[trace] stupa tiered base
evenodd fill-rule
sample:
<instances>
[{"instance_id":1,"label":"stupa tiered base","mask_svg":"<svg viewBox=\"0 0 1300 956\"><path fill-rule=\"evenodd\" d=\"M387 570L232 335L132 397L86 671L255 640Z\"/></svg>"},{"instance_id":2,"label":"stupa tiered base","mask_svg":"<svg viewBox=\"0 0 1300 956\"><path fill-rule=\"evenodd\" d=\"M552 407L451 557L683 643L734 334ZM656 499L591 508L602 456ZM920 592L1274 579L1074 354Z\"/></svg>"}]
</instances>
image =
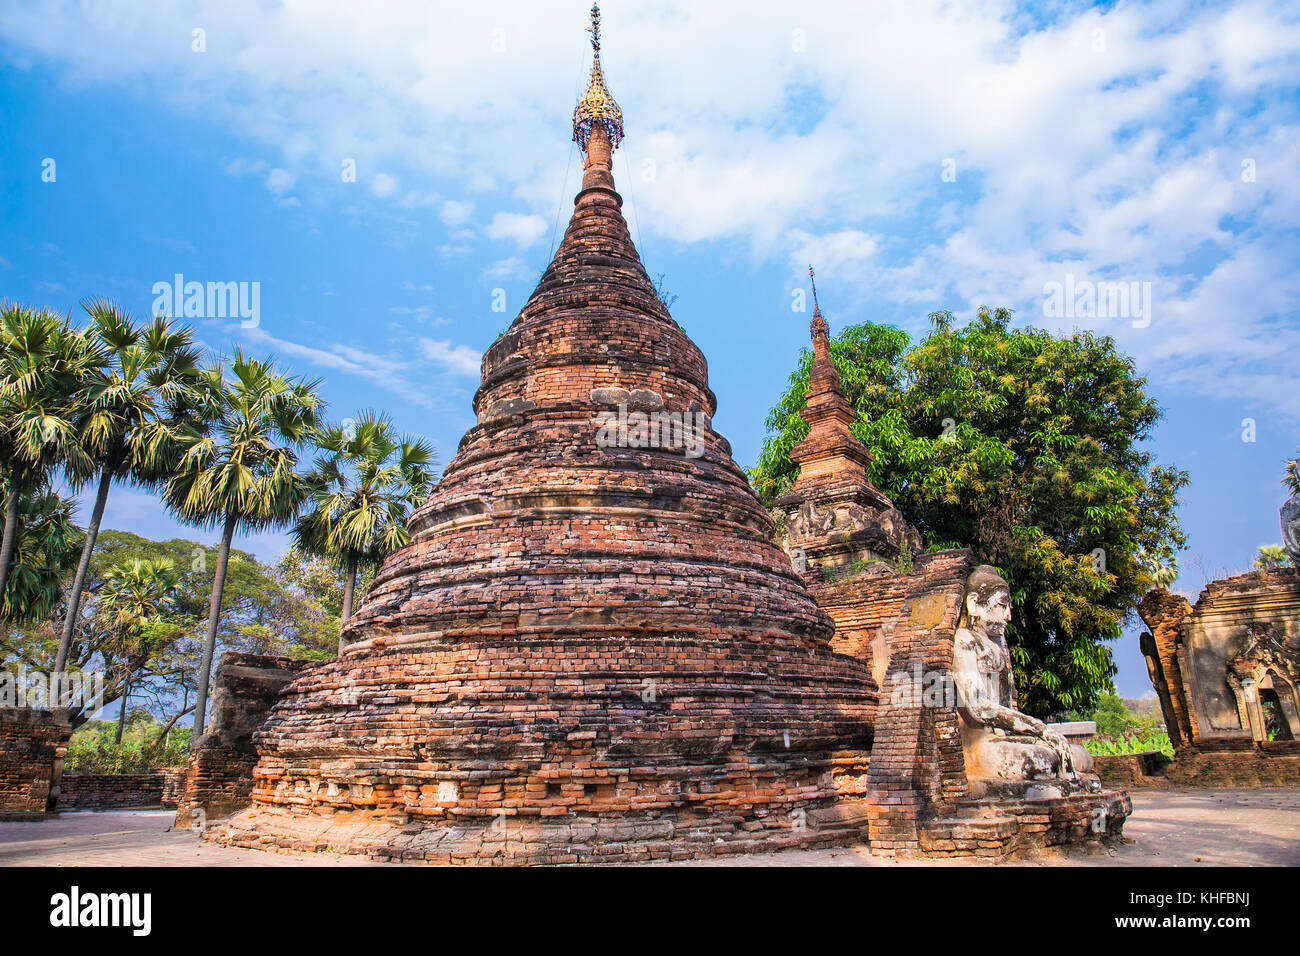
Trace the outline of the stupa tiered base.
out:
<instances>
[{"instance_id":1,"label":"stupa tiered base","mask_svg":"<svg viewBox=\"0 0 1300 956\"><path fill-rule=\"evenodd\" d=\"M856 661L793 642L757 638L725 642L694 638L623 641L581 638L460 644L414 650L377 646L314 670L292 683L260 737L252 809L211 835L232 845L359 853L393 859L556 863L601 860L636 860L824 845L855 838L866 820L861 806L876 696Z\"/></svg>"}]
</instances>

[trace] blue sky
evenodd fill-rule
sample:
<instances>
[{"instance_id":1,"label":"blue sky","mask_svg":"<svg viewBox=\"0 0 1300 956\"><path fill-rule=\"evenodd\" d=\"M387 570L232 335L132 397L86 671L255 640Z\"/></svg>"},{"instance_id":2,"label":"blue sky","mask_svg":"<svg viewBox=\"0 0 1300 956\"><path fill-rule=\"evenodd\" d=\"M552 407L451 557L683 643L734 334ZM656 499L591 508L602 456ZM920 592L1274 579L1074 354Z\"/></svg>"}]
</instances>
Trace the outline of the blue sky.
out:
<instances>
[{"instance_id":1,"label":"blue sky","mask_svg":"<svg viewBox=\"0 0 1300 956\"><path fill-rule=\"evenodd\" d=\"M1284 3L1033 4L967 3L635 4L614 0L603 7L605 73L627 121L614 172L646 267L677 298L672 312L709 358L719 428L744 466L758 457L765 419L807 338L807 315L790 309L812 261L831 329L870 319L923 333L926 313L943 308L967 319L980 303L1013 307L1024 324L1112 333L1167 410L1150 449L1193 476L1180 513L1191 538L1178 587L1193 598L1207 579L1248 568L1257 545L1278 541L1281 463L1300 446L1300 88L1300 17ZM585 3L381 4L77 3L10 1L0 12L0 216L0 296L71 311L86 296L109 296L143 317L161 280L259 282L259 325L210 318L196 322L206 346L274 354L321 385L336 420L367 406L388 410L402 428L433 438L445 464L468 426L480 354L515 316L549 258L557 217L562 231L579 177L568 121L589 65ZM1130 314L1057 318L1044 313L1045 288L1064 281L1151 283L1149 320ZM146 493L115 489L105 523L156 537L183 532ZM1117 646L1120 692L1139 696L1150 689L1132 631ZM269 559L283 547L283 536L268 533L237 542Z\"/></svg>"}]
</instances>

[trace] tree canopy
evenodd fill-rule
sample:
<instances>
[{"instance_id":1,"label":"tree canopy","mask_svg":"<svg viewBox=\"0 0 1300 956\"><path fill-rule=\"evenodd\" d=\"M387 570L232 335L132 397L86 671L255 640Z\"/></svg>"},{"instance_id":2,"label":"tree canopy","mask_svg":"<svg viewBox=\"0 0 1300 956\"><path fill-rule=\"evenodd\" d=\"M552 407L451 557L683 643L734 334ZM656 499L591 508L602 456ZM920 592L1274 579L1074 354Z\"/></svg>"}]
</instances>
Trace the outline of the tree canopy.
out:
<instances>
[{"instance_id":1,"label":"tree canopy","mask_svg":"<svg viewBox=\"0 0 1300 956\"><path fill-rule=\"evenodd\" d=\"M68 657L69 670L102 673L105 677L104 705L119 701L129 686L133 707L156 716L168 730L172 719L192 711L197 688L196 665L203 649L204 627L216 562L214 546L180 538L157 542L127 532L111 530L101 533L94 551ZM275 564L266 564L240 549L231 550L216 652L231 650L322 660L334 656L340 627L343 576L332 563L291 550ZM137 640L124 642L106 605L113 578L121 578L138 561L171 566L177 579L168 594L166 612L141 625ZM55 614L38 621L0 625L0 667L22 664L35 671L50 671L59 640L62 614ZM74 727L92 717L90 713L70 714ZM76 548L67 552L75 561Z\"/></svg>"},{"instance_id":2,"label":"tree canopy","mask_svg":"<svg viewBox=\"0 0 1300 956\"><path fill-rule=\"evenodd\" d=\"M30 622L42 619L58 605L63 580L75 563L84 535L74 522L75 503L44 486L20 493L14 534L15 538L10 571L0 601L0 620Z\"/></svg>"}]
</instances>

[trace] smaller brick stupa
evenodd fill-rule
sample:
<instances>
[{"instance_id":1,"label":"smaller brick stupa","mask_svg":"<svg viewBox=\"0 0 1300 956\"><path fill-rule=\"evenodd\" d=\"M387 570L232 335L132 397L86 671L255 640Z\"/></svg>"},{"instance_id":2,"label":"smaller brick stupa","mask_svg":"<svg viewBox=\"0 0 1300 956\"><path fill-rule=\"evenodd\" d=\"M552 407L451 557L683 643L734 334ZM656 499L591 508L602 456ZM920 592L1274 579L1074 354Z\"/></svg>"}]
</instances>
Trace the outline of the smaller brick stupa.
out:
<instances>
[{"instance_id":1,"label":"smaller brick stupa","mask_svg":"<svg viewBox=\"0 0 1300 956\"><path fill-rule=\"evenodd\" d=\"M814 358L810 374L806 406L800 414L809 427L808 435L792 449L790 458L801 468L791 491L777 500L776 506L785 516L784 544L796 567L811 584L834 581L873 563L892 564L906 550L908 559L922 550L922 539L888 497L869 480L866 470L873 456L851 431L859 416L846 397L830 354L829 327L819 308L813 271L810 265L814 308L811 329Z\"/></svg>"},{"instance_id":2,"label":"smaller brick stupa","mask_svg":"<svg viewBox=\"0 0 1300 956\"><path fill-rule=\"evenodd\" d=\"M959 647L971 635L972 615L985 613L986 589L972 590L971 584L997 577L991 568L978 568L969 548L922 554L922 538L866 475L872 456L850 431L857 418L831 358L829 333L814 288L811 330L814 356L804 417L810 432L790 454L801 470L790 493L777 500L785 518L785 546L819 604L836 622L832 648L866 662L881 691L868 778L869 839L873 855L1009 857L1033 848L1118 840L1131 806L1125 793L1101 790L1096 780L1071 772L1067 780L1051 767L1039 779L989 782L983 779L970 720L1012 718L1015 694L1002 707L972 707L957 689L971 684ZM1041 736L1025 742L994 729L992 746L1020 747L1040 754ZM1014 687L1003 643L998 686ZM1032 727L1039 723L1015 711L1014 719ZM1010 587L996 578L1008 599Z\"/></svg>"}]
</instances>

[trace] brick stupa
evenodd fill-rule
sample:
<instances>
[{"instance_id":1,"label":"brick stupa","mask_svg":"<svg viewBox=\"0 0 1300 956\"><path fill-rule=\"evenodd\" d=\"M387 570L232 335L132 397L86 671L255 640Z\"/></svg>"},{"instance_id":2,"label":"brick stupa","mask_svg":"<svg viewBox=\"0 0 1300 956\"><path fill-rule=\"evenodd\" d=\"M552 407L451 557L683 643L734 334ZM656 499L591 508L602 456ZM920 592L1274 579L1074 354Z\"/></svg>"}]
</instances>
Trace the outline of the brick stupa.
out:
<instances>
[{"instance_id":1,"label":"brick stupa","mask_svg":"<svg viewBox=\"0 0 1300 956\"><path fill-rule=\"evenodd\" d=\"M443 862L557 862L647 859L837 843L864 835L866 772L878 692L865 663L829 650L833 626L772 539L774 525L710 422L715 409L704 357L661 303L631 240L610 170L623 122L600 72L597 12L593 11L593 79L574 116L575 138L586 156L583 182L562 244L518 318L486 352L474 408L477 416L435 492L410 520L411 544L386 560L357 615L346 626L341 657L291 682L259 735L252 806L214 834L234 845L331 850Z\"/></svg>"},{"instance_id":2,"label":"brick stupa","mask_svg":"<svg viewBox=\"0 0 1300 956\"><path fill-rule=\"evenodd\" d=\"M814 586L839 579L859 567L877 564L883 569L906 549L909 557L923 551L922 538L890 500L868 478L866 469L873 455L850 431L860 416L847 398L830 354L829 327L820 310L813 285L814 312L810 327L813 351L806 405L800 413L810 432L791 450L791 459L800 469L791 490L776 501L776 507L784 515L783 544L807 582Z\"/></svg>"}]
</instances>

